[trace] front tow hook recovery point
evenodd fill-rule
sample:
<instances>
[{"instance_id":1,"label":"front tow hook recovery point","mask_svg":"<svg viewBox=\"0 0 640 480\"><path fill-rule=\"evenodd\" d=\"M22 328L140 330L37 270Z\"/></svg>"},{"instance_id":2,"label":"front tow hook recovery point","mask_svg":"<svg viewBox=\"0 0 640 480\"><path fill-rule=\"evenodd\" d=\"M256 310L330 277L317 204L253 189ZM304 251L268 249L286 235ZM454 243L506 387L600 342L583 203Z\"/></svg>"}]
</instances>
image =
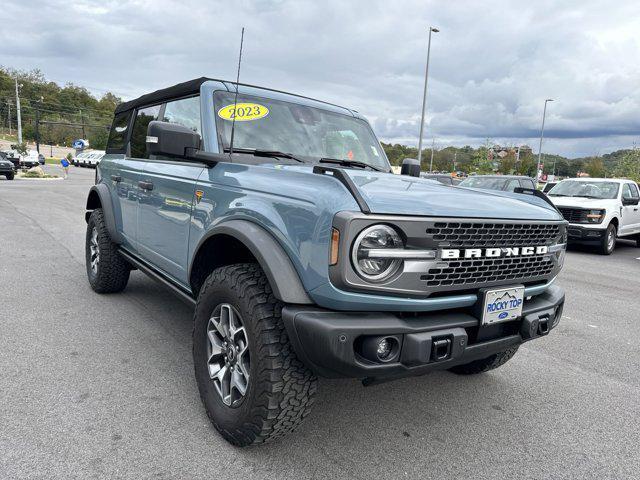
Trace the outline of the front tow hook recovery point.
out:
<instances>
[{"instance_id":1,"label":"front tow hook recovery point","mask_svg":"<svg viewBox=\"0 0 640 480\"><path fill-rule=\"evenodd\" d=\"M442 338L440 339L434 339L432 343L431 356L431 360L435 362L443 361L451 357L451 347L452 343L451 338Z\"/></svg>"},{"instance_id":2,"label":"front tow hook recovery point","mask_svg":"<svg viewBox=\"0 0 640 480\"><path fill-rule=\"evenodd\" d=\"M541 336L546 335L549 333L550 329L550 324L549 319L550 318L547 317L539 319L538 323L537 334Z\"/></svg>"}]
</instances>

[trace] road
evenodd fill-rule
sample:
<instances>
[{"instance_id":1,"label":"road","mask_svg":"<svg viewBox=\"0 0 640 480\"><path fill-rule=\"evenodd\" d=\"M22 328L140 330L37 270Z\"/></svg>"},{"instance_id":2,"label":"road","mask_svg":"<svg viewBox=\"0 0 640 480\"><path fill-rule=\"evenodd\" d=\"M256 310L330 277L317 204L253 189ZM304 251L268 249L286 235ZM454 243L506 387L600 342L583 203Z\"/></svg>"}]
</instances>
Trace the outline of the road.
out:
<instances>
[{"instance_id":1,"label":"road","mask_svg":"<svg viewBox=\"0 0 640 480\"><path fill-rule=\"evenodd\" d=\"M257 448L239 449L227 445L211 426L200 403L193 375L191 352L191 310L138 271L134 272L125 293L101 296L90 291L84 271L84 202L94 171L72 167L68 181L0 180L0 326L0 478L192 478L295 479L317 478L524 479L609 479L640 478L640 259L640 249L625 243L609 258L584 249L570 250L559 283L567 289L567 303L561 324L548 337L524 345L510 363L492 373L465 378L445 372L364 388L356 380L321 380L314 410L301 429L281 441Z\"/></svg>"}]
</instances>

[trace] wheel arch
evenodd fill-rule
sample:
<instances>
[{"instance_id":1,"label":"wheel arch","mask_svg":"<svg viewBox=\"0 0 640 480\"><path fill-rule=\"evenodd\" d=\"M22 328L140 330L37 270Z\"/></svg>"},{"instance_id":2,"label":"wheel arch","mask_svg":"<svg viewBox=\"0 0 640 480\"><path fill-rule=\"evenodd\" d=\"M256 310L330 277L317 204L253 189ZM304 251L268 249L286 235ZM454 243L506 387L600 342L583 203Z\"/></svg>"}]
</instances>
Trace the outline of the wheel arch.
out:
<instances>
[{"instance_id":1,"label":"wheel arch","mask_svg":"<svg viewBox=\"0 0 640 480\"><path fill-rule=\"evenodd\" d=\"M122 238L118 231L117 231L113 207L109 190L105 184L96 184L91 187L87 197L85 219L87 223L91 214L95 209L102 208L107 229L113 243L122 244Z\"/></svg>"},{"instance_id":2,"label":"wheel arch","mask_svg":"<svg viewBox=\"0 0 640 480\"><path fill-rule=\"evenodd\" d=\"M279 244L268 231L252 222L244 220L232 220L214 227L198 244L189 266L189 280L193 295L197 296L202 285L209 274L216 268L236 263L253 262L258 263L264 272L270 284L276 298L286 303L303 304L309 304L313 303L307 294L297 272L288 256Z\"/></svg>"}]
</instances>

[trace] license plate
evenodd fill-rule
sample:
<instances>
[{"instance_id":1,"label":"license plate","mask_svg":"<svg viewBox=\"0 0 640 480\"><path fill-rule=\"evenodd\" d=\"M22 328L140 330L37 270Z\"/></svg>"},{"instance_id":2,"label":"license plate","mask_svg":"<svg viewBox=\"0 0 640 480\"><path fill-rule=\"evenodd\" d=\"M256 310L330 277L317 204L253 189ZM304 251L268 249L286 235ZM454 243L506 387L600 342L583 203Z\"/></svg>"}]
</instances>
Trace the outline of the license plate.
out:
<instances>
[{"instance_id":1,"label":"license plate","mask_svg":"<svg viewBox=\"0 0 640 480\"><path fill-rule=\"evenodd\" d=\"M522 286L511 287L485 291L482 319L482 325L488 325L496 323L514 320L522 315L524 292L525 288Z\"/></svg>"}]
</instances>

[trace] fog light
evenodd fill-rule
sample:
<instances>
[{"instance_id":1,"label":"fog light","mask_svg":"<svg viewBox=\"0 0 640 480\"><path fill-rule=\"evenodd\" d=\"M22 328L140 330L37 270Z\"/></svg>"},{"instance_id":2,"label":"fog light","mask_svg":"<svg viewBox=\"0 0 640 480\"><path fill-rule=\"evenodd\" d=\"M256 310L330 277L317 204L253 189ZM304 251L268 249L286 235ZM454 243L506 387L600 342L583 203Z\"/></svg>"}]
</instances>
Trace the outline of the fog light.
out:
<instances>
[{"instance_id":1,"label":"fog light","mask_svg":"<svg viewBox=\"0 0 640 480\"><path fill-rule=\"evenodd\" d=\"M392 348L391 344L387 338L383 338L383 339L379 341L377 348L377 355L378 359L382 360L386 360L389 356L391 354Z\"/></svg>"},{"instance_id":2,"label":"fog light","mask_svg":"<svg viewBox=\"0 0 640 480\"><path fill-rule=\"evenodd\" d=\"M392 335L388 336L371 336L361 337L356 344L356 351L363 357L373 362L384 363L394 362L398 359L400 351L400 336Z\"/></svg>"}]
</instances>

